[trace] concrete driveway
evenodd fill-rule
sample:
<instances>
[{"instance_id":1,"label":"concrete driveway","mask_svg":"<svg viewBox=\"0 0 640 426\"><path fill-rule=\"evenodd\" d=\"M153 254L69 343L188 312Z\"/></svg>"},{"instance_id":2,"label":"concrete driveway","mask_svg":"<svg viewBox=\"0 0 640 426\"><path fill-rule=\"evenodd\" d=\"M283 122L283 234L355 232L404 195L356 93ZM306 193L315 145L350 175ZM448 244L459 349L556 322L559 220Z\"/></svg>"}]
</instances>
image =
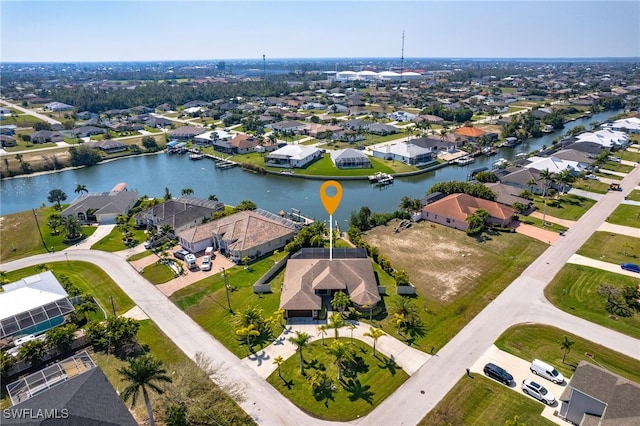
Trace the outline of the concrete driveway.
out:
<instances>
[{"instance_id":1,"label":"concrete driveway","mask_svg":"<svg viewBox=\"0 0 640 426\"><path fill-rule=\"evenodd\" d=\"M510 389L523 395L523 397L529 398L539 403L541 407L541 415L546 418L558 424L566 425L565 421L553 415L554 412L559 409L559 404L558 399L567 387L567 377L563 384L557 384L535 375L530 370L531 360L525 360L498 349L495 345L491 345L483 355L474 363L470 369L473 375L483 375L483 368L486 363L493 363L501 367L511 374L515 378L509 387ZM526 379L531 379L543 386L554 395L556 401L553 405L549 406L524 393L521 388L522 381Z\"/></svg>"}]
</instances>

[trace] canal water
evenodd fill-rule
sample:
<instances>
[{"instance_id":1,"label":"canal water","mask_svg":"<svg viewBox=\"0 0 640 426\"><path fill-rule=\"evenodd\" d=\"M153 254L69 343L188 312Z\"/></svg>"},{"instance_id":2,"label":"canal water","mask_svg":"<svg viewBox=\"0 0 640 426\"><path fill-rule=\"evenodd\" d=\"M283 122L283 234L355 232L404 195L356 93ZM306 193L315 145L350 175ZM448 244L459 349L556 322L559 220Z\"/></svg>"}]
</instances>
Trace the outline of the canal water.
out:
<instances>
[{"instance_id":1,"label":"canal water","mask_svg":"<svg viewBox=\"0 0 640 426\"><path fill-rule=\"evenodd\" d=\"M190 161L186 155L170 155L162 154L133 157L112 161L91 167L4 180L0 182L0 215L32 209L46 202L50 189L62 189L68 196L67 203L77 196L74 192L77 184L85 185L90 192L108 191L117 183L126 182L129 189L137 189L140 195L162 197L167 187L174 197L180 196L182 188L194 189L194 195L205 198L214 193L224 204L235 205L244 200L251 200L259 207L276 213L282 210L299 209L302 215L319 220L327 220L328 216L319 199L319 189L322 181L294 178L283 176L259 175L244 171L239 168L217 169L212 161L206 159L199 161ZM513 159L517 154L530 152L552 144L552 140L580 124L587 128L594 121L601 122L622 111L608 111L568 123L561 131L547 134L512 148L502 148L497 155L478 157L474 163L464 166L453 165L416 176L396 179L392 185L382 189L372 186L366 181L342 181L343 193L342 201L334 215L334 220L344 228L352 212L367 205L372 211L385 212L396 210L400 200L405 195L414 198L422 198L431 186L438 182L454 180L465 180L470 171L482 167L490 168L497 158Z\"/></svg>"}]
</instances>

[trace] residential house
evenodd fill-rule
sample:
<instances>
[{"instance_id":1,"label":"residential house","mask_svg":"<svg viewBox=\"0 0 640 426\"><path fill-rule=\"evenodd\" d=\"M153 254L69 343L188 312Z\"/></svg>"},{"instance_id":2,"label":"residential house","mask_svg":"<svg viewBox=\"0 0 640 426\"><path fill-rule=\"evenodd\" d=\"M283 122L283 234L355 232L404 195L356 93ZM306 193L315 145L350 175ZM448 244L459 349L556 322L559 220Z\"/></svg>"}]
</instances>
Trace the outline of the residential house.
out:
<instances>
[{"instance_id":1,"label":"residential house","mask_svg":"<svg viewBox=\"0 0 640 426\"><path fill-rule=\"evenodd\" d=\"M46 130L40 130L35 132L30 135L31 142L38 144L39 143L49 143L62 142L64 139L60 133L52 131Z\"/></svg>"},{"instance_id":2,"label":"residential house","mask_svg":"<svg viewBox=\"0 0 640 426\"><path fill-rule=\"evenodd\" d=\"M238 133L230 142L230 144L235 154L242 154L246 153L253 152L259 144L259 139L251 135L243 134Z\"/></svg>"},{"instance_id":3,"label":"residential house","mask_svg":"<svg viewBox=\"0 0 640 426\"><path fill-rule=\"evenodd\" d=\"M433 161L433 154L431 149L422 147L408 142L400 142L398 143L391 143L381 147L379 146L373 149L372 152L373 157L389 160L393 160L402 162L406 164L415 165L421 165L429 163Z\"/></svg>"},{"instance_id":4,"label":"residential house","mask_svg":"<svg viewBox=\"0 0 640 426\"><path fill-rule=\"evenodd\" d=\"M60 213L63 216L75 215L82 223L95 222L102 224L114 224L118 215L125 215L129 213L136 203L138 199L138 192L134 190L130 191L126 189L126 184L118 184L110 192L93 192L82 194L72 201L70 205Z\"/></svg>"},{"instance_id":5,"label":"residential house","mask_svg":"<svg viewBox=\"0 0 640 426\"><path fill-rule=\"evenodd\" d=\"M263 210L259 209L253 211L242 211L224 217L177 233L181 246L194 253L201 251L210 246L219 250L221 254L228 256L231 260L237 263L246 257L255 258L280 249L293 240L298 230L298 224L289 220Z\"/></svg>"},{"instance_id":6,"label":"residential house","mask_svg":"<svg viewBox=\"0 0 640 426\"><path fill-rule=\"evenodd\" d=\"M341 150L336 150L330 151L330 156L332 161L337 168L371 168L371 162L367 155L365 155L362 151L353 149L343 149Z\"/></svg>"},{"instance_id":7,"label":"residential house","mask_svg":"<svg viewBox=\"0 0 640 426\"><path fill-rule=\"evenodd\" d=\"M594 142L600 144L603 149L608 149L613 150L620 149L627 146L630 143L628 135L624 132L607 128L605 129L594 132L585 132L576 136L578 142Z\"/></svg>"},{"instance_id":8,"label":"residential house","mask_svg":"<svg viewBox=\"0 0 640 426\"><path fill-rule=\"evenodd\" d=\"M532 168L540 171L544 170L548 170L553 173L558 173L567 170L573 174L577 174L583 172L589 167L589 163L581 163L574 161L564 160L554 156L548 157L543 157L533 156L526 159L530 162L524 165L525 168Z\"/></svg>"},{"instance_id":9,"label":"residential house","mask_svg":"<svg viewBox=\"0 0 640 426\"><path fill-rule=\"evenodd\" d=\"M208 146L209 145L214 145L218 141L224 141L228 142L233 138L233 134L223 130L215 130L202 133L194 137L194 143L200 145Z\"/></svg>"},{"instance_id":10,"label":"residential house","mask_svg":"<svg viewBox=\"0 0 640 426\"><path fill-rule=\"evenodd\" d=\"M5 135L0 135L0 146L3 147L13 147L17 145L16 139L14 137Z\"/></svg>"},{"instance_id":11,"label":"residential house","mask_svg":"<svg viewBox=\"0 0 640 426\"><path fill-rule=\"evenodd\" d=\"M333 259L329 260L328 249L303 249L295 253L287 262L280 300L280 309L284 309L286 318L303 317L316 319L322 308L322 296L329 298L337 291L345 292L349 297L353 305L359 309L368 311L373 309L381 299L378 289L372 263L362 248L334 249Z\"/></svg>"},{"instance_id":12,"label":"residential house","mask_svg":"<svg viewBox=\"0 0 640 426\"><path fill-rule=\"evenodd\" d=\"M500 176L500 182L504 184L512 186L520 190L520 192L526 190L534 194L542 194L544 191L544 183L540 176L540 171L534 168L513 167L505 169L502 176Z\"/></svg>"},{"instance_id":13,"label":"residential house","mask_svg":"<svg viewBox=\"0 0 640 426\"><path fill-rule=\"evenodd\" d=\"M283 121L271 124L266 125L265 127L271 129L276 132L297 132L301 129L304 128L305 124L296 121L289 120Z\"/></svg>"},{"instance_id":14,"label":"residential house","mask_svg":"<svg viewBox=\"0 0 640 426\"><path fill-rule=\"evenodd\" d=\"M197 136L205 133L205 129L203 127L189 126L183 126L169 132L169 137L173 139L182 140L188 140L193 139Z\"/></svg>"},{"instance_id":15,"label":"residential house","mask_svg":"<svg viewBox=\"0 0 640 426\"><path fill-rule=\"evenodd\" d=\"M515 203L519 203L523 205L528 208L532 206L532 201L525 198L520 197L521 190L513 186L508 185L498 182L492 183L485 183L484 185L497 195L495 201L501 204L512 207Z\"/></svg>"},{"instance_id":16,"label":"residential house","mask_svg":"<svg viewBox=\"0 0 640 426\"><path fill-rule=\"evenodd\" d=\"M418 115L404 111L395 111L395 112L388 114L388 117L393 120L401 122L409 121L413 121L416 117Z\"/></svg>"},{"instance_id":17,"label":"residential house","mask_svg":"<svg viewBox=\"0 0 640 426\"><path fill-rule=\"evenodd\" d=\"M571 161L580 163L586 165L591 165L594 161L594 156L579 150L573 149L563 149L554 153L553 152L553 157L563 160Z\"/></svg>"},{"instance_id":18,"label":"residential house","mask_svg":"<svg viewBox=\"0 0 640 426\"><path fill-rule=\"evenodd\" d=\"M474 141L482 136L484 136L486 132L476 127L464 126L455 130L453 133L461 138L469 140Z\"/></svg>"},{"instance_id":19,"label":"residential house","mask_svg":"<svg viewBox=\"0 0 640 426\"><path fill-rule=\"evenodd\" d=\"M371 123L366 128L367 132L377 135L383 135L381 136L398 133L398 129L391 125L380 123Z\"/></svg>"},{"instance_id":20,"label":"residential house","mask_svg":"<svg viewBox=\"0 0 640 426\"><path fill-rule=\"evenodd\" d=\"M210 219L214 213L224 210L224 204L218 201L210 200L189 196L183 196L177 199L168 200L148 208L134 215L136 227L155 228L159 230L165 225L169 225L175 234L182 231L202 224L205 219Z\"/></svg>"},{"instance_id":21,"label":"residential house","mask_svg":"<svg viewBox=\"0 0 640 426\"><path fill-rule=\"evenodd\" d=\"M612 123L606 123L601 126L607 128L618 131L623 131L629 133L640 134L640 118L636 117L630 117L613 121Z\"/></svg>"},{"instance_id":22,"label":"residential house","mask_svg":"<svg viewBox=\"0 0 640 426\"><path fill-rule=\"evenodd\" d=\"M127 145L120 141L112 139L105 140L86 143L93 148L98 149L108 154L118 152L125 151L128 149Z\"/></svg>"},{"instance_id":23,"label":"residential house","mask_svg":"<svg viewBox=\"0 0 640 426\"><path fill-rule=\"evenodd\" d=\"M106 130L102 128L94 126L83 126L71 130L72 135L77 138L81 138L88 137L94 135L102 134L106 133Z\"/></svg>"},{"instance_id":24,"label":"residential house","mask_svg":"<svg viewBox=\"0 0 640 426\"><path fill-rule=\"evenodd\" d=\"M469 227L466 219L480 209L487 211L490 216L485 220L489 223L501 226L508 226L512 223L515 212L513 208L498 203L494 201L487 200L460 193L451 194L439 200L424 206L421 211L422 213L421 218L428 221L441 224L456 229L465 230Z\"/></svg>"},{"instance_id":25,"label":"residential house","mask_svg":"<svg viewBox=\"0 0 640 426\"><path fill-rule=\"evenodd\" d=\"M561 405L557 415L574 424L580 425L619 426L630 426L640 424L640 385L600 367L585 361L580 361L570 381L562 394L558 399Z\"/></svg>"},{"instance_id":26,"label":"residential house","mask_svg":"<svg viewBox=\"0 0 640 426\"><path fill-rule=\"evenodd\" d=\"M322 156L322 151L315 147L296 144L297 145L287 145L268 154L264 161L266 166L290 168L301 168L306 166Z\"/></svg>"},{"instance_id":27,"label":"residential house","mask_svg":"<svg viewBox=\"0 0 640 426\"><path fill-rule=\"evenodd\" d=\"M3 411L2 425L62 426L73 425L108 425L137 426L137 422L103 372L84 351L7 385L10 397L14 405L9 409Z\"/></svg>"},{"instance_id":28,"label":"residential house","mask_svg":"<svg viewBox=\"0 0 640 426\"><path fill-rule=\"evenodd\" d=\"M68 298L67 293L51 271L46 271L2 286L2 292L0 292L0 340L14 336L24 336L32 334L39 334L64 323L66 315L72 314L75 310Z\"/></svg>"},{"instance_id":29,"label":"residential house","mask_svg":"<svg viewBox=\"0 0 640 426\"><path fill-rule=\"evenodd\" d=\"M171 120L161 117L150 116L150 117L145 120L144 123L146 126L154 128L160 128L162 129L170 127L173 123Z\"/></svg>"},{"instance_id":30,"label":"residential house","mask_svg":"<svg viewBox=\"0 0 640 426\"><path fill-rule=\"evenodd\" d=\"M61 111L67 111L72 110L75 108L71 105L65 104L61 102L51 102L44 105L43 108L46 111L56 112Z\"/></svg>"}]
</instances>

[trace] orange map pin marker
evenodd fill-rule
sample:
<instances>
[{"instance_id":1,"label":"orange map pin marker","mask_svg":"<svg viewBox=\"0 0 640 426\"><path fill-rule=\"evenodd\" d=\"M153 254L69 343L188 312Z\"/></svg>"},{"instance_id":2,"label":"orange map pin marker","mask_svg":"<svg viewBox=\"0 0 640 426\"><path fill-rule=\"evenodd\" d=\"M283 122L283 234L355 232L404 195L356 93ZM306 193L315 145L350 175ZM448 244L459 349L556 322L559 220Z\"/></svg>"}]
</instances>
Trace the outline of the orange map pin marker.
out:
<instances>
[{"instance_id":1,"label":"orange map pin marker","mask_svg":"<svg viewBox=\"0 0 640 426\"><path fill-rule=\"evenodd\" d=\"M335 212L341 201L342 195L342 187L337 181L331 180L323 183L320 188L320 197L323 205L326 211L331 215ZM327 195L326 190L331 187L335 188L336 192L334 196Z\"/></svg>"}]
</instances>

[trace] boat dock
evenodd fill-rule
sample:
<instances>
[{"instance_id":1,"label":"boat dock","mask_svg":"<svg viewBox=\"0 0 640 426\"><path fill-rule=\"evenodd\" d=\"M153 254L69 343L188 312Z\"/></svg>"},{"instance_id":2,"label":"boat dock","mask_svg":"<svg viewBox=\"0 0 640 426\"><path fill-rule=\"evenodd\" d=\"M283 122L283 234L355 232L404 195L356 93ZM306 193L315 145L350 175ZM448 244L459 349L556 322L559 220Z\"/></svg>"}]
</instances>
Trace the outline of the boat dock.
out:
<instances>
[{"instance_id":1,"label":"boat dock","mask_svg":"<svg viewBox=\"0 0 640 426\"><path fill-rule=\"evenodd\" d=\"M374 183L380 185L387 185L393 183L394 179L392 175L386 173L378 172L373 175L368 176L368 178L370 183Z\"/></svg>"}]
</instances>

